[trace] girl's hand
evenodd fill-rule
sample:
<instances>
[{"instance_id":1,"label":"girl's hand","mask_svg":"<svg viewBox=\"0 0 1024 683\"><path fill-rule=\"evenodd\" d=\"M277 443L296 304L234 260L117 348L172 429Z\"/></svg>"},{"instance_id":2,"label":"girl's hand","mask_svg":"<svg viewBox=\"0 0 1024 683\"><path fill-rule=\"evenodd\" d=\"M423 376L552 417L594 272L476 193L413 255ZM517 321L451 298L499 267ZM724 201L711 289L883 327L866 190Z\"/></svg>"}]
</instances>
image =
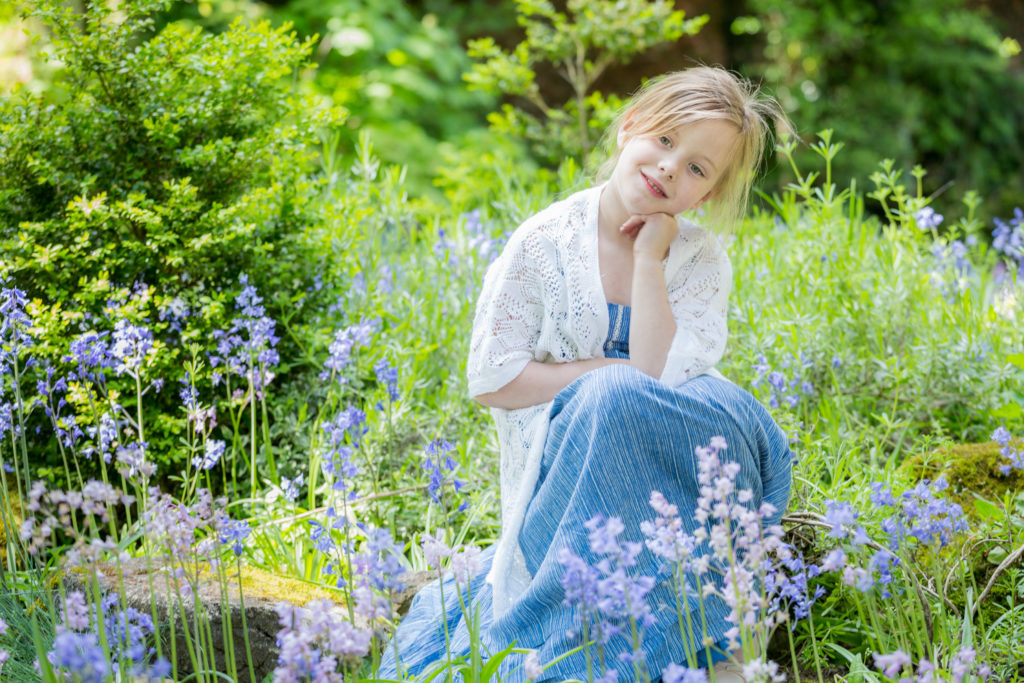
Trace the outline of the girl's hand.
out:
<instances>
[{"instance_id":1,"label":"girl's hand","mask_svg":"<svg viewBox=\"0 0 1024 683\"><path fill-rule=\"evenodd\" d=\"M645 215L633 215L621 226L620 231L634 240L633 249L634 256L648 256L660 261L668 256L669 246L678 234L678 225L675 217L665 213L656 213Z\"/></svg>"}]
</instances>

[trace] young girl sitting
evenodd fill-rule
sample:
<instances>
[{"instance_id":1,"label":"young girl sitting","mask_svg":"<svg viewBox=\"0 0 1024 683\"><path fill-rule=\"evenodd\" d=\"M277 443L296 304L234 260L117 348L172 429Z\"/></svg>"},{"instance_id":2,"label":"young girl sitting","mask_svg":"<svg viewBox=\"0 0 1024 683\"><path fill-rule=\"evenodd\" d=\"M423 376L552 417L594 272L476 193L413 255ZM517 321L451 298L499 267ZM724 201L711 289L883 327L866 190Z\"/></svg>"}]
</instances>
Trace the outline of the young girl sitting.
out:
<instances>
[{"instance_id":1,"label":"young girl sitting","mask_svg":"<svg viewBox=\"0 0 1024 683\"><path fill-rule=\"evenodd\" d=\"M679 215L703 206L710 226L723 231L743 215L751 180L769 135L769 123L786 124L781 111L746 82L719 68L700 67L663 76L634 96L609 134L615 146L607 182L555 203L520 225L487 273L477 307L468 362L469 393L493 411L501 450L502 536L482 557L481 574L470 582L471 603L461 606L452 578L422 590L398 630L380 673L395 674L394 650L402 675L418 675L440 660L469 653L470 639L462 608L474 619L484 659L512 645L533 650L544 665L574 651L546 669L541 680L588 679L578 612L564 601L560 552L565 547L594 566L600 558L589 550L587 522L597 516L622 519L625 540L640 541L639 523L654 517L648 502L654 489L662 493L693 531L698 488L695 450L721 435L729 445L724 457L741 465L735 488L752 490L751 509L769 501L779 513L764 524L777 524L790 494L790 454L784 434L756 399L714 371L726 347L726 315L732 268L718 237ZM685 656L672 584L653 552L643 549L632 572L660 579L648 595L655 621L643 630L642 653L634 653L630 637L615 636L602 645L606 680L633 680L637 655L652 680ZM716 646L712 660L726 658L727 607L709 600L706 635ZM498 670L504 682L526 680L523 655L511 654Z\"/></svg>"}]
</instances>

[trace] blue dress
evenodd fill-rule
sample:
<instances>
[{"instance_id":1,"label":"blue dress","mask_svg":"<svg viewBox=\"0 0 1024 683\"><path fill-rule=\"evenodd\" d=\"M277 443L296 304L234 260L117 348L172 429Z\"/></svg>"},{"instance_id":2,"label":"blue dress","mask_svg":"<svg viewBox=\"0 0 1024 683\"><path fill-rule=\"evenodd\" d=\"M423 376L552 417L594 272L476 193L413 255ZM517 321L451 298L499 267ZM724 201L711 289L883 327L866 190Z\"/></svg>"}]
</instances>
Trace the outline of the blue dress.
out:
<instances>
[{"instance_id":1,"label":"blue dress","mask_svg":"<svg viewBox=\"0 0 1024 683\"><path fill-rule=\"evenodd\" d=\"M581 645L578 609L565 604L559 550L566 547L593 566L601 559L590 552L585 522L596 516L621 518L625 528L620 540L643 542L639 524L656 516L649 503L652 490L660 491L668 501L677 505L689 533L698 525L691 519L699 496L695 448L708 445L713 436L725 436L729 446L723 457L741 464L735 487L753 491L752 508L769 501L779 512L765 523L778 523L789 499L791 455L785 435L755 398L729 381L703 375L672 388L626 365L612 365L587 373L562 390L553 401L539 478L518 539L532 578L525 592L496 620L491 609L491 586L484 580L493 558L494 545L482 554L483 570L462 589L462 600L479 635L483 661L514 643L517 648L537 650L539 661L545 665ZM446 659L446 634L452 660L469 654L471 637L453 578L429 584L417 595L384 654L379 678L418 677ZM657 681L668 663L686 661L672 581L662 560L644 547L632 573L656 578L647 599L656 620L643 631L642 656L651 679ZM609 304L609 332L604 348L606 357L628 358L629 307ZM603 644L603 661L622 681L635 680L634 665L619 655L633 651L631 639L622 634ZM581 649L546 669L541 681L587 680L586 658ZM706 603L709 637L723 649L728 607L714 597ZM524 653L511 653L497 670L502 680L514 683L527 680L523 667ZM399 674L393 657L396 647L399 654Z\"/></svg>"}]
</instances>

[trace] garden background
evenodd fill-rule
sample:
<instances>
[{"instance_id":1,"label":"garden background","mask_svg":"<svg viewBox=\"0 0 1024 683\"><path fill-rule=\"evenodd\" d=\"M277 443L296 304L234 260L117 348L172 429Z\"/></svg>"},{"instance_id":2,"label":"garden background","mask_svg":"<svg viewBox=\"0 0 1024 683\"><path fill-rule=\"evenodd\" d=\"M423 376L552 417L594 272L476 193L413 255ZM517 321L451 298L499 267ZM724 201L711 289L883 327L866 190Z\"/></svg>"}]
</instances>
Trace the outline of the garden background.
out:
<instances>
[{"instance_id":1,"label":"garden background","mask_svg":"<svg viewBox=\"0 0 1024 683\"><path fill-rule=\"evenodd\" d=\"M3 529L0 569L0 677L13 681L144 677L312 680L315 667L352 680L374 678L405 572L465 572L499 532L497 444L488 412L466 397L464 373L473 309L485 270L517 223L554 199L589 184L602 155L600 133L641 79L698 62L721 64L762 82L791 115L798 134L767 159L749 217L727 239L735 273L725 374L763 400L789 435L796 458L792 498L774 564L755 567L759 589L748 599L771 627L743 638L748 653L757 639L792 680L1014 680L1024 679L1024 445L1024 165L1024 2L792 0L543 2L358 1L33 2L0 5L0 485ZM485 680L503 659L544 667L515 650L443 663L437 674ZM259 603L273 614L265 651L254 645ZM629 616L612 610L593 618L626 624Z\"/></svg>"}]
</instances>

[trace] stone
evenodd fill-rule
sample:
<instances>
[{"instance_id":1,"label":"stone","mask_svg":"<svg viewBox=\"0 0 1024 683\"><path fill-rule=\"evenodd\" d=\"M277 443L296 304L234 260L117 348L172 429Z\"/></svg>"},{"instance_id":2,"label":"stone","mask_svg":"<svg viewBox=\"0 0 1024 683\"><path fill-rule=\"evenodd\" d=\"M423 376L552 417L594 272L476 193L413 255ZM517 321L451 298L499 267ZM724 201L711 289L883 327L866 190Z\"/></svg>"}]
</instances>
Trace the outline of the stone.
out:
<instances>
[{"instance_id":1,"label":"stone","mask_svg":"<svg viewBox=\"0 0 1024 683\"><path fill-rule=\"evenodd\" d=\"M346 612L339 593L251 567L241 567L241 594L237 564L222 564L226 580L223 585L207 565L197 585L194 596L184 595L179 602L175 587L163 565L139 556L120 563L120 573L117 565L107 564L99 567L95 574L101 593L117 592L122 595L124 607L133 607L148 614L154 614L164 633L169 633L168 604L172 607L175 618L175 655L179 680L194 672L182 625L183 617L190 630L198 623L209 630L216 670L223 673L228 671L226 661L225 612L230 618L230 639L237 663L239 683L258 683L275 669L277 658L277 634L280 628L275 606L285 601L301 606L315 599L327 598L336 604L339 615ZM67 590L92 591L92 577L79 569L64 574ZM248 665L244 635L247 630L252 656L252 670ZM169 643L164 643L164 656L171 660ZM245 627L242 618L242 603L245 607ZM227 597L226 607L222 607L222 597ZM196 621L197 603L200 620Z\"/></svg>"},{"instance_id":2,"label":"stone","mask_svg":"<svg viewBox=\"0 0 1024 683\"><path fill-rule=\"evenodd\" d=\"M1024 489L1024 472L1012 470L1006 476L998 469L1009 461L999 452L1000 446L994 441L987 442L955 444L910 457L899 468L916 479L926 478L933 481L943 476L950 485L946 498L961 505L968 516L977 517L974 502L976 495L993 502L1001 501L1005 493Z\"/></svg>"}]
</instances>

